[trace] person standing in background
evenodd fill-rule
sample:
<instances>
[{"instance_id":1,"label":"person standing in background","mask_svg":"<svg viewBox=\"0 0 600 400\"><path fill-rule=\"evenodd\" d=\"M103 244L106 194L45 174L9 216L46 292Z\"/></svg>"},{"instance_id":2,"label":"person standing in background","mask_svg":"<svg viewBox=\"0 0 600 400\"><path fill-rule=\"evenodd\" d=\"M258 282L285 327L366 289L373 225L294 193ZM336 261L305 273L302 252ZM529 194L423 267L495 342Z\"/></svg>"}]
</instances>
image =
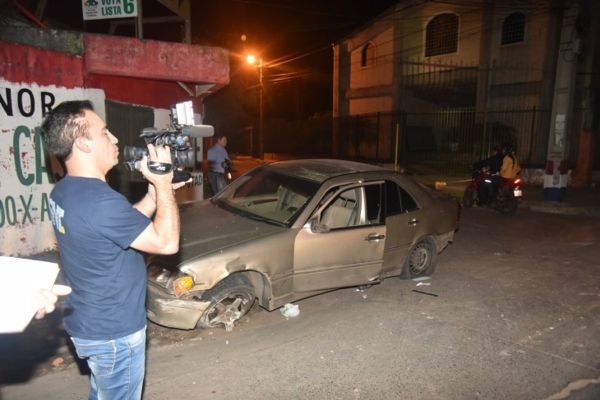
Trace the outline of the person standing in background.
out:
<instances>
[{"instance_id":1,"label":"person standing in background","mask_svg":"<svg viewBox=\"0 0 600 400\"><path fill-rule=\"evenodd\" d=\"M225 175L228 160L230 162L228 154L225 148L227 144L227 137L224 135L215 135L216 143L207 151L208 175L209 181L215 195L226 186Z\"/></svg>"}]
</instances>

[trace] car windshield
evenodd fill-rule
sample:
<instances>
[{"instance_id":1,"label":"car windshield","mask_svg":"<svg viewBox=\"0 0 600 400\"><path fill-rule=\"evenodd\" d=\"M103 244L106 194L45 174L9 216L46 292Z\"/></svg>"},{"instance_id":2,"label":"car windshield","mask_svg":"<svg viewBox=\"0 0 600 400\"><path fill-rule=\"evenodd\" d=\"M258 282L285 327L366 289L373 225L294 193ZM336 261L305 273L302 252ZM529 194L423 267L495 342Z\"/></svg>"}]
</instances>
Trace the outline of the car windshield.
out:
<instances>
[{"instance_id":1,"label":"car windshield","mask_svg":"<svg viewBox=\"0 0 600 400\"><path fill-rule=\"evenodd\" d=\"M239 215L283 226L290 226L296 219L317 191L320 185L315 182L294 176L273 171L266 166L261 166L249 172L236 180L224 189L212 200L217 206Z\"/></svg>"}]
</instances>

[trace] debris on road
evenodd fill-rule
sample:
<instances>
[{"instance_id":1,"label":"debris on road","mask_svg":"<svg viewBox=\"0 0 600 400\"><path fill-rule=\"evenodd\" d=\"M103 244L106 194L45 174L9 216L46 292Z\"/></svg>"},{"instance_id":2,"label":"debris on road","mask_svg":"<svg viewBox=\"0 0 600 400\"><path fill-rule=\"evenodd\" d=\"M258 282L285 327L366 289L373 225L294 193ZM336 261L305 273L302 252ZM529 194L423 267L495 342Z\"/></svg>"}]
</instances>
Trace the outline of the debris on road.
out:
<instances>
[{"instance_id":1,"label":"debris on road","mask_svg":"<svg viewBox=\"0 0 600 400\"><path fill-rule=\"evenodd\" d=\"M299 306L294 304L288 303L280 309L282 315L286 317L294 317L298 316L300 312L299 310Z\"/></svg>"},{"instance_id":2,"label":"debris on road","mask_svg":"<svg viewBox=\"0 0 600 400\"><path fill-rule=\"evenodd\" d=\"M424 276L422 277L413 278L412 280L416 282L432 279L431 278L430 276Z\"/></svg>"},{"instance_id":3,"label":"debris on road","mask_svg":"<svg viewBox=\"0 0 600 400\"><path fill-rule=\"evenodd\" d=\"M438 295L436 294L429 293L416 290L411 290L414 292L427 295L435 297L438 297Z\"/></svg>"}]
</instances>

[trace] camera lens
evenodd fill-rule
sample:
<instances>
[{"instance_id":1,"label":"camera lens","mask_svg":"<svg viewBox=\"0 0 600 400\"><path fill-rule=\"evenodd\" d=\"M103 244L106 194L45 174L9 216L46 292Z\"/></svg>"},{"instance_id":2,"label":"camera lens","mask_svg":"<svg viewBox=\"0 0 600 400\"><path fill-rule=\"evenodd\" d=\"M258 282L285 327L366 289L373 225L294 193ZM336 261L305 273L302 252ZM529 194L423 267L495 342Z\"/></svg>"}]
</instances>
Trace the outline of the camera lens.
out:
<instances>
[{"instance_id":1,"label":"camera lens","mask_svg":"<svg viewBox=\"0 0 600 400\"><path fill-rule=\"evenodd\" d=\"M172 158L177 158L177 165L186 168L191 168L195 167L195 153L193 149L187 149L189 150L184 150L172 151Z\"/></svg>"},{"instance_id":2,"label":"camera lens","mask_svg":"<svg viewBox=\"0 0 600 400\"><path fill-rule=\"evenodd\" d=\"M126 161L130 161L137 160L143 158L143 156L148 154L147 149L147 148L131 146L124 146L123 151L123 156Z\"/></svg>"}]
</instances>

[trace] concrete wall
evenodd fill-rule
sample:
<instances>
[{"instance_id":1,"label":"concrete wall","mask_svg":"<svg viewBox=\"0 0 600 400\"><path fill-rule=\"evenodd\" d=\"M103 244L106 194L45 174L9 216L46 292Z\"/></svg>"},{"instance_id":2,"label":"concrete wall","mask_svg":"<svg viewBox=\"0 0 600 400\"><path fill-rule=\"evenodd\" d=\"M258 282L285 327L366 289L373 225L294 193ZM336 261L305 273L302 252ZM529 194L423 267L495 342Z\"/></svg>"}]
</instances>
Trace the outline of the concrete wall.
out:
<instances>
[{"instance_id":1,"label":"concrete wall","mask_svg":"<svg viewBox=\"0 0 600 400\"><path fill-rule=\"evenodd\" d=\"M440 65L480 66L485 71L490 67L490 73L482 72L484 91L488 91L487 98L487 108L513 106L547 108L553 85L553 73L556 63L557 33L560 29L557 13L547 6L540 6L539 10L532 11L528 8L511 7L494 1L482 1L471 3L457 3L404 1L381 15L369 24L351 34L335 47L339 50L347 47L348 52L338 51L339 57L335 65L345 65L344 57L350 57L348 72L341 70L334 73L335 78L342 81L349 75L349 89L345 91L342 85L335 94L341 99L334 99L334 109L346 99L350 101L349 114L387 112L390 103L382 101L382 97L391 97L393 105L401 97L400 108L408 110L415 101L419 109L428 108L427 104L411 95L410 90L402 89L402 74L425 75ZM459 38L457 52L429 57L425 57L426 29L430 21L437 16L446 13L453 14L459 17ZM505 18L513 12L523 12L526 17L525 42L509 45L501 45L502 24ZM376 64L371 67L360 67L361 47L370 42L376 46ZM422 68L399 69L397 64L401 64L406 60L422 64ZM435 109L439 106L432 102L430 108ZM368 105L368 99L372 99L374 104ZM340 115L345 115L340 108Z\"/></svg>"},{"instance_id":2,"label":"concrete wall","mask_svg":"<svg viewBox=\"0 0 600 400\"><path fill-rule=\"evenodd\" d=\"M394 69L393 62L393 27L391 27L372 38L356 38L359 46L350 53L352 69L350 79L350 91L347 93L350 98L350 114L364 114L380 112L388 112L392 111L392 93L393 73ZM375 61L373 65L361 66L363 48L368 43L374 47L374 55ZM379 87L383 89L377 92L359 89L368 89L373 87ZM383 96L380 92L384 92Z\"/></svg>"},{"instance_id":3,"label":"concrete wall","mask_svg":"<svg viewBox=\"0 0 600 400\"><path fill-rule=\"evenodd\" d=\"M396 17L400 28L397 40L401 40L402 57L414 59L425 58L425 42L427 24L438 15L448 13L459 16L459 33L458 52L440 55L426 58L428 62L461 63L467 64L479 61L479 51L481 36L481 8L476 4L468 6L453 3L433 2L426 2L422 6L409 8L404 11L399 11Z\"/></svg>"}]
</instances>

